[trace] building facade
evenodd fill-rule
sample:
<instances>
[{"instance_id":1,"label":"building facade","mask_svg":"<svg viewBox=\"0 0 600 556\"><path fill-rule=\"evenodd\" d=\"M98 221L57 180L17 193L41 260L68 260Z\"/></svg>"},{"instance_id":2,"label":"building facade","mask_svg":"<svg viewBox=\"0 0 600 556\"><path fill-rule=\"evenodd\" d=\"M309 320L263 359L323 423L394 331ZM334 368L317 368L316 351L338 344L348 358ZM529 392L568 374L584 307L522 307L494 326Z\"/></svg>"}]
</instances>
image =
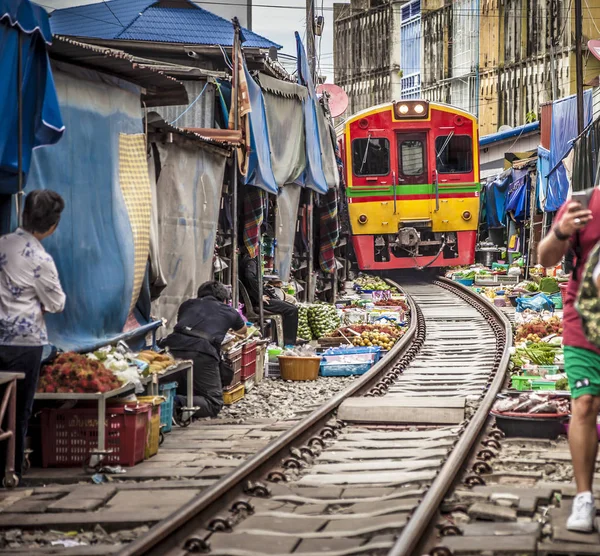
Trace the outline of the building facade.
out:
<instances>
[{"instance_id":1,"label":"building facade","mask_svg":"<svg viewBox=\"0 0 600 556\"><path fill-rule=\"evenodd\" d=\"M495 133L503 126L515 127L537 120L543 103L575 93L574 3L567 0L394 0L353 0L345 4L335 4L334 57L336 83L345 89L350 99L348 115L372 105L402 98L423 98L460 107L478 116L481 136ZM600 0L588 0L584 3L583 26L584 44L600 35L594 16L600 9ZM600 73L600 62L584 49L584 83L591 83Z\"/></svg>"},{"instance_id":2,"label":"building facade","mask_svg":"<svg viewBox=\"0 0 600 556\"><path fill-rule=\"evenodd\" d=\"M350 115L372 106L386 102L399 97L402 77L401 66L400 30L402 2L395 0L354 0L346 4L334 4L334 82L343 88L349 96L349 106L346 114Z\"/></svg>"},{"instance_id":3,"label":"building facade","mask_svg":"<svg viewBox=\"0 0 600 556\"><path fill-rule=\"evenodd\" d=\"M423 41L423 64L422 91L424 97L458 106L479 116L480 135L495 133L503 126L516 127L538 119L541 104L576 92L575 72L574 3L564 0L456 0L425 0L422 13ZM600 0L590 0L584 7L583 28L584 42L599 35L591 15L600 8ZM600 63L593 57L584 53L584 84L600 74Z\"/></svg>"}]
</instances>

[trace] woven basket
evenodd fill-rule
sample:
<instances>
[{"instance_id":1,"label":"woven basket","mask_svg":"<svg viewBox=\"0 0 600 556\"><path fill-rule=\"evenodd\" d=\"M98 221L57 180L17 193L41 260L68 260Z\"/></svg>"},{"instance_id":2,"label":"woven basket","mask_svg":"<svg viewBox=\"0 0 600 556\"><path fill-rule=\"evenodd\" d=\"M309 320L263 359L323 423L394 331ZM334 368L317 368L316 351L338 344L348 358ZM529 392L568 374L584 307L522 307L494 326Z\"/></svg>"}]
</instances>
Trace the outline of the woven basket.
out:
<instances>
[{"instance_id":1,"label":"woven basket","mask_svg":"<svg viewBox=\"0 0 600 556\"><path fill-rule=\"evenodd\" d=\"M278 356L279 362L281 378L285 380L306 381L316 380L318 377L321 361L321 357L306 357Z\"/></svg>"}]
</instances>

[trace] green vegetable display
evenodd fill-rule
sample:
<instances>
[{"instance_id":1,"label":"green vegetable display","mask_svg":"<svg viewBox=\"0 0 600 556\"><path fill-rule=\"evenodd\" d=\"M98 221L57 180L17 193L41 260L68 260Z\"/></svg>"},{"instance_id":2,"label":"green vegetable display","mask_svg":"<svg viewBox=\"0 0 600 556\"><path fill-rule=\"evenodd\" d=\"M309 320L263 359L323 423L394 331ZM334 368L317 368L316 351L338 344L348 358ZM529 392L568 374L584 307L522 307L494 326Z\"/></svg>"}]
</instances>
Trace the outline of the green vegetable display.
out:
<instances>
[{"instance_id":1,"label":"green vegetable display","mask_svg":"<svg viewBox=\"0 0 600 556\"><path fill-rule=\"evenodd\" d=\"M556 278L552 277L545 277L540 279L539 290L544 293L551 294L559 292L559 287Z\"/></svg>"},{"instance_id":2,"label":"green vegetable display","mask_svg":"<svg viewBox=\"0 0 600 556\"><path fill-rule=\"evenodd\" d=\"M396 288L391 286L379 277L366 275L360 275L355 281L355 285L359 286L361 290L372 291L396 291Z\"/></svg>"},{"instance_id":3,"label":"green vegetable display","mask_svg":"<svg viewBox=\"0 0 600 556\"><path fill-rule=\"evenodd\" d=\"M530 343L524 348L516 349L516 356L521 362L525 359L531 361L533 364L546 366L554 363L557 352L560 350L560 346L554 345L544 342L537 343Z\"/></svg>"},{"instance_id":4,"label":"green vegetable display","mask_svg":"<svg viewBox=\"0 0 600 556\"><path fill-rule=\"evenodd\" d=\"M311 329L309 323L308 314L309 308L305 305L300 305L298 308L298 316L299 320L298 327L298 337L308 341L312 340L312 336Z\"/></svg>"},{"instance_id":5,"label":"green vegetable display","mask_svg":"<svg viewBox=\"0 0 600 556\"><path fill-rule=\"evenodd\" d=\"M334 331L336 329L341 325L341 321L334 306L325 304L316 304L310 306L308 309L308 323L310 326L311 334L314 339L319 339Z\"/></svg>"},{"instance_id":6,"label":"green vegetable display","mask_svg":"<svg viewBox=\"0 0 600 556\"><path fill-rule=\"evenodd\" d=\"M560 391L569 391L570 389L568 382L568 380L566 377L558 380L555 384L555 390Z\"/></svg>"}]
</instances>

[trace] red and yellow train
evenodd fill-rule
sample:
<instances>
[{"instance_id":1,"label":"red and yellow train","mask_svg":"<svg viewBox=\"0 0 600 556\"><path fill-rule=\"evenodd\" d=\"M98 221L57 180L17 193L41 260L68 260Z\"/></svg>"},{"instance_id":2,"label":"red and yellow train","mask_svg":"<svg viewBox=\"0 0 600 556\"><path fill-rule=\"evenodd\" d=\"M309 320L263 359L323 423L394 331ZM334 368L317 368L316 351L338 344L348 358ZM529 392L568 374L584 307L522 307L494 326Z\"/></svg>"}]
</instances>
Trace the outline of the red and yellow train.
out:
<instances>
[{"instance_id":1,"label":"red and yellow train","mask_svg":"<svg viewBox=\"0 0 600 556\"><path fill-rule=\"evenodd\" d=\"M346 194L354 250L360 270L382 270L466 265L474 262L480 202L478 130L476 117L466 112L450 106L422 101L401 101L373 107L346 120L340 143L345 168Z\"/></svg>"}]
</instances>

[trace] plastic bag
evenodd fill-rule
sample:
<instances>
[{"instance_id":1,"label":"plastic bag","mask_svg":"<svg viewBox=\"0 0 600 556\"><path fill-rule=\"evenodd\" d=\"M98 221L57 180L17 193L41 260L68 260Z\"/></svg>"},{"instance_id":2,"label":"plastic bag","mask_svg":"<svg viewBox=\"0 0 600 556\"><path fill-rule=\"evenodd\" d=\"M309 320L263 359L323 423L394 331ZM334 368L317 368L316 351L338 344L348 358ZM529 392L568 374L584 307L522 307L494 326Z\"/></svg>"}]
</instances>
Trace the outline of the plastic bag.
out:
<instances>
[{"instance_id":1,"label":"plastic bag","mask_svg":"<svg viewBox=\"0 0 600 556\"><path fill-rule=\"evenodd\" d=\"M532 297L524 298L518 298L516 301L517 305L516 312L522 312L528 309L537 312L549 311L553 312L555 308L553 301L546 295L541 293Z\"/></svg>"}]
</instances>

